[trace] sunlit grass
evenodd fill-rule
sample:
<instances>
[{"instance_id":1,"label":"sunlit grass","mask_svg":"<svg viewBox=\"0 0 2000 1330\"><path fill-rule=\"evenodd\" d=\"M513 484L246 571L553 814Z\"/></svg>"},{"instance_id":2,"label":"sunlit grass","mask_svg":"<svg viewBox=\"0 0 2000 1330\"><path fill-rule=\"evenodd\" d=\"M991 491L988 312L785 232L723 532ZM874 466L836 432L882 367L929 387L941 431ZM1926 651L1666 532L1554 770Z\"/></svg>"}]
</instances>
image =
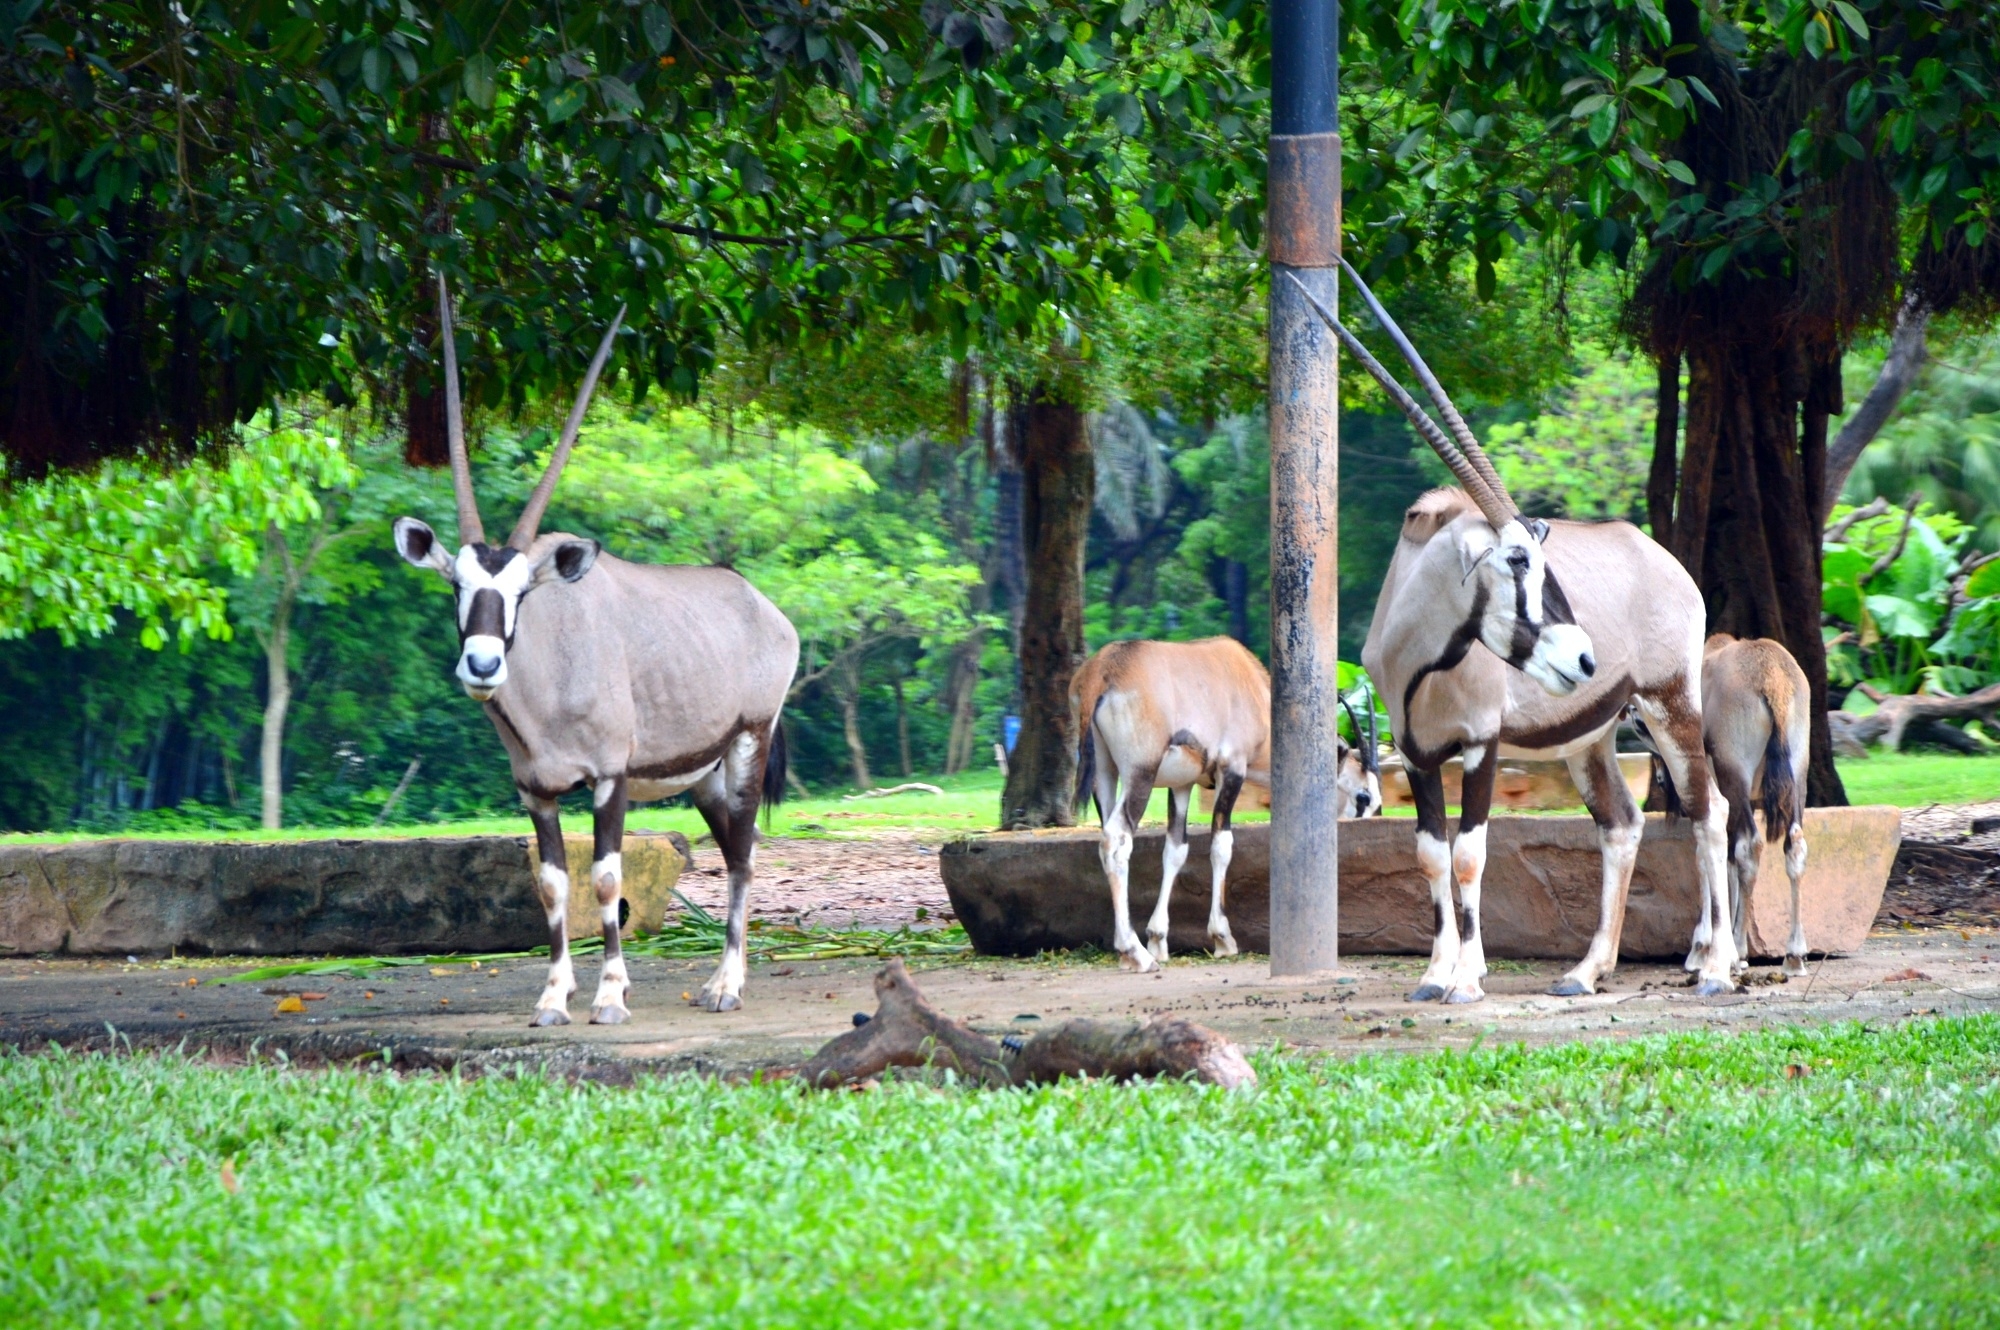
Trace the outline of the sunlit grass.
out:
<instances>
[{"instance_id":1,"label":"sunlit grass","mask_svg":"<svg viewBox=\"0 0 2000 1330\"><path fill-rule=\"evenodd\" d=\"M902 1085L858 1095L671 1078L620 1091L528 1077L475 1080L212 1066L164 1057L0 1056L0 1323L548 1325L562 1323L806 1326L1989 1325L2000 1310L2000 1020L1988 1017L1859 1027L1323 1061L1260 1054L1261 1090L1240 1097L1181 1085L1082 1084L998 1094Z\"/></svg>"},{"instance_id":2,"label":"sunlit grass","mask_svg":"<svg viewBox=\"0 0 2000 1330\"><path fill-rule=\"evenodd\" d=\"M1894 753L1877 750L1866 758L1841 758L1836 764L1851 804L1891 804L1903 807L1923 807L1935 803L1968 803L2000 799L2000 756L1955 754L1928 752Z\"/></svg>"}]
</instances>

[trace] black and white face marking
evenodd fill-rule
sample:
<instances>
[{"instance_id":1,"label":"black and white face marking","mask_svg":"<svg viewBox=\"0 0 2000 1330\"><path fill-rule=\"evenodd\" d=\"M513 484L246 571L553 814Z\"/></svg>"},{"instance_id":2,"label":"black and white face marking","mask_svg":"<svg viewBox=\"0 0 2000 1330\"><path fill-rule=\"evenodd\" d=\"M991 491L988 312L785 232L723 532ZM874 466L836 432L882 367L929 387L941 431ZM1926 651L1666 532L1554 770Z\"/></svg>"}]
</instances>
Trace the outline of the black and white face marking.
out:
<instances>
[{"instance_id":1,"label":"black and white face marking","mask_svg":"<svg viewBox=\"0 0 2000 1330\"><path fill-rule=\"evenodd\" d=\"M520 603L532 584L532 565L514 549L505 546L467 545L461 549L453 567L461 651L455 672L470 697L484 702L507 680L506 651L512 644Z\"/></svg>"},{"instance_id":2,"label":"black and white face marking","mask_svg":"<svg viewBox=\"0 0 2000 1330\"><path fill-rule=\"evenodd\" d=\"M1596 672L1590 636L1577 625L1563 593L1548 569L1541 541L1548 529L1544 523L1516 518L1494 533L1490 527L1472 526L1463 549L1467 579L1479 576L1485 601L1478 637L1490 650L1558 696L1567 696Z\"/></svg>"},{"instance_id":3,"label":"black and white face marking","mask_svg":"<svg viewBox=\"0 0 2000 1330\"><path fill-rule=\"evenodd\" d=\"M575 582L592 568L600 549L595 541L565 540L546 548L539 547L533 560L508 546L464 545L455 560L446 555L431 528L416 519L399 518L393 526L398 551L414 566L432 568L454 586L461 650L455 672L469 696L482 702L491 699L507 678L506 655L513 642L521 601L532 588L554 579Z\"/></svg>"}]
</instances>

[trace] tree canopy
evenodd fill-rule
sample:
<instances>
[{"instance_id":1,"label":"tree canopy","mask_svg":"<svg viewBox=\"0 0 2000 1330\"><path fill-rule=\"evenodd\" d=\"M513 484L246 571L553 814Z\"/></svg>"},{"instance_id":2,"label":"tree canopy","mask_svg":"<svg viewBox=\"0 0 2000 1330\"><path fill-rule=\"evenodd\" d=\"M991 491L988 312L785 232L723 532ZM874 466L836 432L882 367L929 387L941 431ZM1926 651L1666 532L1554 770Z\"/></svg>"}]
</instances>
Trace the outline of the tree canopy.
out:
<instances>
[{"instance_id":1,"label":"tree canopy","mask_svg":"<svg viewBox=\"0 0 2000 1330\"><path fill-rule=\"evenodd\" d=\"M1238 68L1246 30L1229 8L1090 0L1014 0L1006 5L758 0L567 6L511 0L213 0L192 4L17 1L0 7L0 285L17 294L16 317L0 322L0 447L26 472L146 449L186 452L223 435L280 394L407 405L413 460L442 460L430 273L450 273L466 305L460 357L475 402L510 406L569 383L612 309L632 307L619 365L637 387L693 391L725 331L750 343L842 336L877 318L945 332L959 345L1022 334L1118 280L1157 290L1168 239L1191 221L1256 239L1263 165L1252 131L1262 96Z\"/></svg>"}]
</instances>

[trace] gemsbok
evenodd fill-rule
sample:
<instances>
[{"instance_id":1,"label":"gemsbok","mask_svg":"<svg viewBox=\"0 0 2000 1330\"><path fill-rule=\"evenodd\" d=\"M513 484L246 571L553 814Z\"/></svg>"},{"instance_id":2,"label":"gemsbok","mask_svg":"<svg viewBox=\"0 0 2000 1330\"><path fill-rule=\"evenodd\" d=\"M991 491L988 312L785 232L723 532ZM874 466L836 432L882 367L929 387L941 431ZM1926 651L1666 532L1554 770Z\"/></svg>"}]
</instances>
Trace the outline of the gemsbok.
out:
<instances>
[{"instance_id":1,"label":"gemsbok","mask_svg":"<svg viewBox=\"0 0 2000 1330\"><path fill-rule=\"evenodd\" d=\"M1219 637L1192 642L1122 641L1108 644L1079 669L1071 684L1071 701L1081 734L1076 799L1094 796L1101 822L1100 859L1110 885L1114 917L1114 947L1124 968L1144 974L1168 959L1169 897L1188 854L1186 822L1193 787L1198 784L1215 790L1210 846L1211 906L1207 932L1213 953L1222 957L1239 951L1224 913L1225 879L1233 851L1232 811L1245 781L1269 787L1270 682L1265 668L1249 650L1231 638ZM1142 946L1131 925L1128 889L1133 838L1155 787L1169 790L1169 823L1163 855L1161 889Z\"/></svg>"},{"instance_id":2,"label":"gemsbok","mask_svg":"<svg viewBox=\"0 0 2000 1330\"><path fill-rule=\"evenodd\" d=\"M628 1019L629 978L619 943L623 829L627 805L689 790L725 859L730 889L725 954L696 1001L711 1012L739 1008L744 980L747 895L753 874L757 808L783 791L785 757L779 714L795 674L799 637L785 616L741 576L724 568L636 565L603 553L597 541L538 529L622 320L623 309L603 337L541 480L505 544L488 545L472 488L464 435L450 302L441 276L439 290L449 449L461 545L454 558L428 524L406 516L393 523L395 546L408 563L435 571L455 588L460 653L455 673L469 696L482 703L507 751L515 784L533 825L541 864L538 889L549 929L551 964L531 1025L564 1025L576 983L567 944L568 865L559 822L558 796L582 788L593 792L594 851L590 878L600 909L605 955L590 1020L611 1025Z\"/></svg>"},{"instance_id":3,"label":"gemsbok","mask_svg":"<svg viewBox=\"0 0 2000 1330\"><path fill-rule=\"evenodd\" d=\"M1745 913L1758 877L1761 857L1754 811L1762 805L1765 840L1783 841L1791 904L1791 929L1782 968L1790 976L1806 973L1807 942L1801 918L1801 882L1807 859L1803 814L1810 722L1810 691L1804 672L1783 644L1767 639L1740 639L1718 632L1705 640L1702 676L1704 740L1719 791L1728 801L1730 917L1740 967L1745 957ZM1681 813L1677 788L1666 784L1670 812Z\"/></svg>"},{"instance_id":4,"label":"gemsbok","mask_svg":"<svg viewBox=\"0 0 2000 1330\"><path fill-rule=\"evenodd\" d=\"M1337 736L1337 817L1344 818L1380 816L1382 807L1378 733L1372 699L1368 700L1369 722L1365 731L1347 701L1341 703L1358 738L1352 746Z\"/></svg>"},{"instance_id":5,"label":"gemsbok","mask_svg":"<svg viewBox=\"0 0 2000 1330\"><path fill-rule=\"evenodd\" d=\"M1730 991L1736 951L1726 901L1725 842L1728 803L1716 792L1702 744L1701 675L1705 612L1701 593L1676 559L1628 522L1547 522L1522 516L1468 427L1410 341L1350 265L1341 264L1451 430L1448 437L1354 335L1307 290L1313 308L1455 473L1463 488L1430 491L1409 507L1364 646L1363 664L1384 698L1417 804L1417 858L1432 893L1436 931L1431 961L1411 1000L1478 1001L1486 968L1480 924L1480 895L1492 795L1499 757L1563 758L1598 827L1602 862L1600 918L1586 956L1550 990L1564 996L1590 994L1617 963L1625 904L1644 820L1616 766L1615 730L1627 701L1637 702L1694 824L1702 898L1690 959L1702 995ZM1459 834L1448 843L1440 763L1457 753L1465 769Z\"/></svg>"}]
</instances>

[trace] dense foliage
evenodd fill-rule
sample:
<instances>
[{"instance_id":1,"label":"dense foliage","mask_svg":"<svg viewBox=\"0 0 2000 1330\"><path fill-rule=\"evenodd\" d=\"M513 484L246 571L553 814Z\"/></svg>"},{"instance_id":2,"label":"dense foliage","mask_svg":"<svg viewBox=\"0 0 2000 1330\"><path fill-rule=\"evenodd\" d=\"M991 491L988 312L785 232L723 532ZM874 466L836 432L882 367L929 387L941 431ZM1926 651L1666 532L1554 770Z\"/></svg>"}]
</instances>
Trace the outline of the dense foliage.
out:
<instances>
[{"instance_id":1,"label":"dense foliage","mask_svg":"<svg viewBox=\"0 0 2000 1330\"><path fill-rule=\"evenodd\" d=\"M304 393L409 405L412 456L442 457L429 274L449 272L470 304L461 358L475 400L516 406L566 386L610 310L629 303L629 349L617 365L637 386L692 391L729 333L749 343L837 340L880 319L948 334L959 347L1034 331L1054 312L1090 305L1108 281L1158 291L1165 240L1191 222L1256 239L1262 174L1257 92L1236 67L1241 25L1200 5L1023 0L1000 7L760 0L566 6L510 0L210 0L189 4L21 2L0 7L0 286L17 294L19 316L0 325L0 447L28 471L156 445L184 450L217 437L274 399Z\"/></svg>"}]
</instances>

